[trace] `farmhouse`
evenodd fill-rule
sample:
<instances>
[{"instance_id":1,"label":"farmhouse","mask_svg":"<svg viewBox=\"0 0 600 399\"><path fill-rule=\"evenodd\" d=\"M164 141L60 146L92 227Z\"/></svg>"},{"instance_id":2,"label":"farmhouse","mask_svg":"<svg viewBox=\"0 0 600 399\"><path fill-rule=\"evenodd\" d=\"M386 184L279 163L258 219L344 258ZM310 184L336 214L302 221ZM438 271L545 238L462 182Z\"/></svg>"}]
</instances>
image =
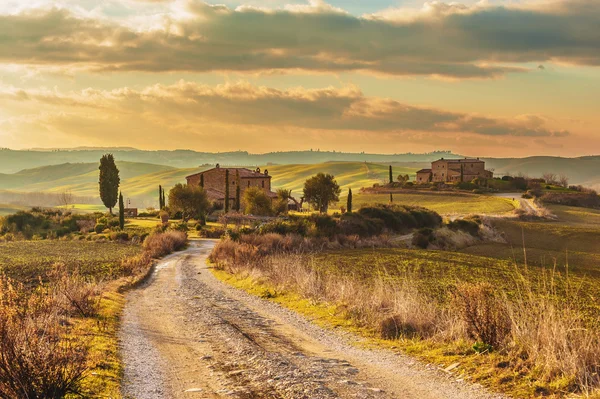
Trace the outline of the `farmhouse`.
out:
<instances>
[{"instance_id":1,"label":"farmhouse","mask_svg":"<svg viewBox=\"0 0 600 399\"><path fill-rule=\"evenodd\" d=\"M271 198L276 198L277 194L271 191L271 177L266 169L262 173L259 167L255 171L244 168L221 168L219 164L214 168L185 177L188 185L203 186L207 194L210 201L221 203L225 203L226 183L226 178L227 170L229 173L229 195L231 204L235 201L237 188L239 186L241 195L243 195L244 191L251 187L258 187L265 191Z\"/></svg>"},{"instance_id":2,"label":"farmhouse","mask_svg":"<svg viewBox=\"0 0 600 399\"><path fill-rule=\"evenodd\" d=\"M493 178L493 173L485 169L485 162L478 158L474 159L470 158L458 159L446 159L442 158L433 162L431 169L422 169L417 172L416 181L419 184L431 182L469 182L476 178Z\"/></svg>"}]
</instances>

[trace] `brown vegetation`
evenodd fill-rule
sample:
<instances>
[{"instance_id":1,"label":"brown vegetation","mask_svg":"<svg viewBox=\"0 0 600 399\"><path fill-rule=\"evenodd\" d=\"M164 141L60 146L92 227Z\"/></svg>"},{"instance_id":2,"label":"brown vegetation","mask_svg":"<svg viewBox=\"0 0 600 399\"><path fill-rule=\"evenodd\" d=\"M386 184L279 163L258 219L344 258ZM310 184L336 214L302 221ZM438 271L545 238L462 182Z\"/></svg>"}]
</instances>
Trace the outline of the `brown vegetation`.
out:
<instances>
[{"instance_id":1,"label":"brown vegetation","mask_svg":"<svg viewBox=\"0 0 600 399\"><path fill-rule=\"evenodd\" d=\"M359 275L332 273L319 267L313 256L304 254L291 254L290 248L300 248L307 243L300 238L269 235L238 242L226 240L216 246L211 258L218 267L242 277L249 277L275 287L277 292L293 292L308 299L335 304L349 320L378 334L383 339L415 339L448 344L467 341L476 342L471 351L486 353L492 351L502 358L521 375L527 374L542 386L553 385L555 390L563 392L588 392L600 386L600 334L576 305L577 293L564 288L569 286L568 280L553 274L546 280L533 280L514 269L514 292L499 291L488 283L461 284L449 287L445 293L438 293L436 299L419 290L419 285L409 274L398 280L381 274L366 280Z\"/></svg>"}]
</instances>

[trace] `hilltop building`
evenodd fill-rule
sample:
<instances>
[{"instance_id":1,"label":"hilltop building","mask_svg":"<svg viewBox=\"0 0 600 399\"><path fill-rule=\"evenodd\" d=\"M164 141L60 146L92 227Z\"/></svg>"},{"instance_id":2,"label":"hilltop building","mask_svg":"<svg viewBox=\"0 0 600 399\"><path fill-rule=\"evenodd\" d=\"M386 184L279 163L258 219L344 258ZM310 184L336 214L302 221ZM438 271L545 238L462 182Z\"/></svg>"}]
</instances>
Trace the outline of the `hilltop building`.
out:
<instances>
[{"instance_id":1,"label":"hilltop building","mask_svg":"<svg viewBox=\"0 0 600 399\"><path fill-rule=\"evenodd\" d=\"M493 178L493 173L485 169L485 162L478 158L474 159L470 158L458 159L446 159L442 158L432 163L431 169L422 169L417 172L416 180L417 184L421 184L431 182L469 182L476 178Z\"/></svg>"},{"instance_id":2,"label":"hilltop building","mask_svg":"<svg viewBox=\"0 0 600 399\"><path fill-rule=\"evenodd\" d=\"M225 202L226 182L226 171L229 171L229 191L230 203L233 204L236 198L237 185L239 186L241 195L250 187L258 187L265 191L271 198L276 198L277 194L271 191L271 177L266 169L262 173L259 167L255 171L244 168L221 168L219 164L214 168L185 177L188 185L203 185L204 188L210 201L223 204Z\"/></svg>"}]
</instances>

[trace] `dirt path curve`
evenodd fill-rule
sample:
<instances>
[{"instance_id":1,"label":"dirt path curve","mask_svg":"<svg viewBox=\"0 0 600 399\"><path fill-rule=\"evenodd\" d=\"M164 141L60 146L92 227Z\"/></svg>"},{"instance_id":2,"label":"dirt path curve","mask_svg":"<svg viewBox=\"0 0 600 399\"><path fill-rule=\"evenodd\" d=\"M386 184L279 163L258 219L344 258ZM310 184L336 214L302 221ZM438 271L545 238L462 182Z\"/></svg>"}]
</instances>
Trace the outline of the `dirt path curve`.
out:
<instances>
[{"instance_id":1,"label":"dirt path curve","mask_svg":"<svg viewBox=\"0 0 600 399\"><path fill-rule=\"evenodd\" d=\"M121 345L125 366L124 396L137 399L190 398L415 398L496 398L480 388L459 381L449 375L388 351L362 349L351 343L358 338L324 330L291 311L231 287L217 280L206 266L206 257L214 243L210 241L195 241L188 250L171 256L162 261L147 284L128 295L121 333Z\"/></svg>"}]
</instances>

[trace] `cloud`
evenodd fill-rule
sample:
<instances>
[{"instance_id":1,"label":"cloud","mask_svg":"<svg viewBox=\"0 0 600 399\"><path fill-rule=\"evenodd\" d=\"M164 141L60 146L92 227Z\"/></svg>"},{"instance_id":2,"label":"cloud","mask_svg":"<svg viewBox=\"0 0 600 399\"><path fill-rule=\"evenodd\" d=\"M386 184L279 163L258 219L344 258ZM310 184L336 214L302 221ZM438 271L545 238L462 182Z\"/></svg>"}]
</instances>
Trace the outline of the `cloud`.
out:
<instances>
[{"instance_id":1,"label":"cloud","mask_svg":"<svg viewBox=\"0 0 600 399\"><path fill-rule=\"evenodd\" d=\"M159 24L140 29L103 18L77 16L64 9L29 10L15 15L0 15L0 62L33 65L65 65L96 71L189 71L193 72L224 71L252 72L261 71L297 71L328 72L356 71L399 76L406 75L438 76L448 78L488 78L530 70L516 65L532 62L538 63L555 61L569 64L600 66L600 7L595 0L572 0L519 7L480 5L470 7L433 1L420 10L396 9L359 17L351 15L320 0L314 0L308 4L265 9L243 5L234 9L221 5L211 5L198 0L189 0L185 16L166 14L151 20Z\"/></svg>"},{"instance_id":2,"label":"cloud","mask_svg":"<svg viewBox=\"0 0 600 399\"><path fill-rule=\"evenodd\" d=\"M508 120L409 105L391 99L365 96L357 87L311 89L295 88L284 90L252 85L246 82L209 86L191 82L181 81L172 85L153 85L139 91L126 87L109 91L92 89L65 93L54 90L24 90L12 87L0 88L0 99L38 110L48 116L48 124L57 126L75 125L82 135L109 129L104 125L122 126L119 130L132 125L153 131L168 130L188 135L212 125L229 131L232 137L245 129L298 130L318 132L322 133L348 131L388 137L408 132L423 132L447 135L458 133L485 136L544 137L548 138L569 135L566 131L549 129L545 118L534 115L523 115Z\"/></svg>"}]
</instances>

